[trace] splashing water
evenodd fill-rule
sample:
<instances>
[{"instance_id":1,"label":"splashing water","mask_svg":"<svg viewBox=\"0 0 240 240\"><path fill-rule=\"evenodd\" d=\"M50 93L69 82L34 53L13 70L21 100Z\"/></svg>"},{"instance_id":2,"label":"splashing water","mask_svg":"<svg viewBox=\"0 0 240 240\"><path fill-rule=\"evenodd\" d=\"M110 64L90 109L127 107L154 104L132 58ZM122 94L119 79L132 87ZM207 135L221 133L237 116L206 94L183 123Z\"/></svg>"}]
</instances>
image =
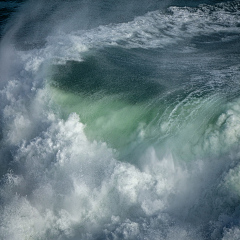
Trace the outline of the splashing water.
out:
<instances>
[{"instance_id":1,"label":"splashing water","mask_svg":"<svg viewBox=\"0 0 240 240\"><path fill-rule=\"evenodd\" d=\"M185 239L239 239L240 169L240 83L240 40L240 1L218 3L211 1L194 4L190 1L178 3L167 1L142 1L137 4L135 0L118 2L103 1L98 3L91 1L41 1L12 1L2 6L8 17L2 35L0 50L0 177L0 239L19 239Z\"/></svg>"}]
</instances>

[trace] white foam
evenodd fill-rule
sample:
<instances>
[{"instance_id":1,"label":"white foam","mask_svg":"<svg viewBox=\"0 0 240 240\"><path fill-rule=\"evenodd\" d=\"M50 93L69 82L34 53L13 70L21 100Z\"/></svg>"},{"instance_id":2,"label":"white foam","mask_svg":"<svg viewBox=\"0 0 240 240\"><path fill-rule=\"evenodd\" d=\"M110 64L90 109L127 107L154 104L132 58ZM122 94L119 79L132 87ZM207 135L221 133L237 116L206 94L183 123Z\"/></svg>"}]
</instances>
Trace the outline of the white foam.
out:
<instances>
[{"instance_id":1,"label":"white foam","mask_svg":"<svg viewBox=\"0 0 240 240\"><path fill-rule=\"evenodd\" d=\"M196 9L187 8L171 7L169 9L169 14L158 11L150 12L143 16L137 17L132 21L127 23L112 24L87 30L76 31L66 35L61 33L59 35L48 37L48 42L50 45L58 43L57 50L55 56L58 58L65 58L69 60L76 60L80 57L77 54L92 48L99 48L109 46L116 46L126 48L162 48L169 45L179 43L190 40L193 37L203 35L209 35L217 33L215 32L235 33L235 34L239 33L239 29L236 24L239 20L239 14L234 14L219 7L204 6ZM227 36L221 41L227 41L232 39ZM189 49L193 50L194 45L189 45ZM237 8L235 12L239 12ZM186 51L184 47L182 51ZM208 13L212 10L211 14Z\"/></svg>"},{"instance_id":2,"label":"white foam","mask_svg":"<svg viewBox=\"0 0 240 240\"><path fill-rule=\"evenodd\" d=\"M5 41L2 47L7 46L4 56L9 52L11 56L18 56L12 63L7 57L1 68L8 67L3 73L4 80L0 95L2 137L1 142L1 163L6 169L2 180L0 193L1 201L0 237L4 239L94 239L99 238L108 239L202 239L201 231L209 231L209 224L215 224L212 238L220 238L223 230L223 239L238 239L239 228L224 229L228 223L232 223L239 210L232 209L239 200L240 190L238 186L239 178L239 125L240 119L239 98L227 104L213 125L204 123L204 128L195 139L191 138L187 143L186 149L182 148L183 157L174 155L174 147L178 146L189 134L189 130L195 129L199 122L193 122L191 126L185 128L182 119L200 116L187 108L182 115L176 113L190 102L198 110L216 97L204 99L200 97L195 98L191 95L171 109L169 114L165 113L169 121L160 122L162 134L177 131L176 141L171 137L164 146L166 153L159 154L158 143L153 146L146 147L146 151L141 152L139 162L122 162L116 159L115 150L109 148L105 142L90 141L85 134L84 126L76 113L71 113L66 120L61 118L61 112L51 99L51 93L45 85L45 81L49 77L48 64L55 60L62 64L68 60L82 61L82 53L94 48L109 46L118 46L126 48L153 48L162 47L201 34L211 34L217 31L238 32L236 25L240 17L223 10L208 14L207 9L203 8L192 12L189 8L170 8L171 14L164 14L158 11L136 18L133 22L103 26L89 30L63 35L62 33L47 38L48 44L40 49L32 49L25 51L17 51ZM140 143L146 136L145 125L141 124L137 130ZM188 163L180 160L193 157Z\"/></svg>"}]
</instances>

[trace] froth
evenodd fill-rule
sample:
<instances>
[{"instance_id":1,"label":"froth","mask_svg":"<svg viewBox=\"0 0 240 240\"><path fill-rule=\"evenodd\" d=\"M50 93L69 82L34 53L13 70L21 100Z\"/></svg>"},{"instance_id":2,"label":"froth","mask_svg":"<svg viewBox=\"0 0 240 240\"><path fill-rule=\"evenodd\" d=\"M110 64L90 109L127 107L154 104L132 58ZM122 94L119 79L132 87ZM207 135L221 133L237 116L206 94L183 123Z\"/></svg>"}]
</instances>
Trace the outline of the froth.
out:
<instances>
[{"instance_id":1,"label":"froth","mask_svg":"<svg viewBox=\"0 0 240 240\"><path fill-rule=\"evenodd\" d=\"M151 170L146 173L127 163L116 162L113 157L111 150L107 148L105 144L94 142L90 144L83 131L84 127L76 114L72 114L67 121L57 120L52 115L48 118L54 119L49 128L34 139L29 144L23 143L14 156L15 173L7 174L2 188L1 195L4 202L8 201L3 210L1 233L8 239L16 239L20 237L35 237L46 238L60 236L64 238L79 237L84 238L88 235L94 237L95 233L103 235L114 234L119 237L123 235L124 239L136 238L143 230L144 224L130 220L134 214L141 215L143 219L167 208L166 200L164 201L175 188L168 176L172 175L166 165L166 176L159 179L153 175ZM163 162L163 166L170 163ZM173 166L170 171L175 171ZM105 233L99 229L104 229ZM169 186L165 183L169 182ZM110 224L113 220L114 224Z\"/></svg>"},{"instance_id":2,"label":"froth","mask_svg":"<svg viewBox=\"0 0 240 240\"><path fill-rule=\"evenodd\" d=\"M170 7L167 14L161 11L150 12L143 16L135 18L134 21L126 23L113 24L102 26L88 30L75 31L65 36L61 35L48 37L49 44L58 42L59 47L56 56L58 58L62 58L63 56L70 60L78 60L77 54L93 48L100 48L108 46L116 46L126 48L162 48L176 43L181 44L182 41L190 41L192 37L215 34L217 32L226 33L219 37L219 41L231 41L234 37L233 32L235 35L239 33L239 29L236 23L239 21L238 8L233 8L229 10L226 3L226 5L209 6L205 5L194 9L186 7L184 8L174 7ZM194 51L194 44L189 43L188 47L183 47L182 51ZM71 51L71 57L68 57ZM231 32L231 36L227 35Z\"/></svg>"},{"instance_id":3,"label":"froth","mask_svg":"<svg viewBox=\"0 0 240 240\"><path fill-rule=\"evenodd\" d=\"M128 23L112 24L65 34L59 32L47 37L45 46L19 51L7 44L7 36L2 47L7 46L6 55L9 49L10 55L17 57L11 62L8 58L3 66L8 65L0 93L1 141L1 183L0 196L1 202L0 237L8 240L23 239L195 239L237 239L239 232L239 203L240 189L238 185L239 179L239 136L240 109L237 89L229 104L222 100L221 84L215 84L230 74L233 83L237 82L239 75L234 73L240 69L237 65L228 71L220 70L211 73L216 77L202 88L188 92L183 96L178 95L175 101L159 104L163 98L157 98L146 103L134 104L106 95L107 101L120 106L121 111L109 114L111 119L108 123L113 128L120 116L131 123L143 113L149 118L148 111L152 106L154 119L139 122L131 133L131 143L126 150L125 158L119 157L119 149L112 149L109 143L102 140L89 139L86 133L87 126L82 123L78 114L72 112L63 117L64 110L56 102L47 80L51 78L51 63L64 64L67 60L82 61L84 54L90 54L91 50L104 47L115 46L127 49L134 48L161 48L190 39L198 35L211 35L218 31L228 33L239 34L239 10L222 7L232 5L228 3L211 7L206 5L195 9L171 7L166 14L160 11L151 12ZM186 53L196 50L194 44L184 49ZM97 121L107 125L105 117ZM160 108L167 104L160 117ZM84 107L92 105L93 98ZM101 107L106 105L102 97ZM96 113L99 106L96 100Z\"/></svg>"}]
</instances>

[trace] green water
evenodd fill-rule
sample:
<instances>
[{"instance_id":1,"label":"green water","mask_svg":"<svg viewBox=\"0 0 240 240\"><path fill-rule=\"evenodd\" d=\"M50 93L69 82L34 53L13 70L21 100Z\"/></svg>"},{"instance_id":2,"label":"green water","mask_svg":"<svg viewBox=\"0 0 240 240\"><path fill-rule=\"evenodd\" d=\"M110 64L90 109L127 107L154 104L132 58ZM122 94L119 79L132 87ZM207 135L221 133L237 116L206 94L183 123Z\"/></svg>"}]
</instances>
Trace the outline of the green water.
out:
<instances>
[{"instance_id":1,"label":"green water","mask_svg":"<svg viewBox=\"0 0 240 240\"><path fill-rule=\"evenodd\" d=\"M180 89L172 90L150 94L148 97L143 94L143 99L138 92L143 92L145 88L139 89L132 88L131 90L121 91L114 93L102 86L92 87L92 91L85 91L89 86L82 89L82 82L88 81L85 76L80 73L81 67L75 74L73 82L71 82L71 78L56 78L50 85L50 89L54 102L61 106L62 115L66 118L71 112L76 112L80 117L80 121L85 124L85 131L88 137L91 141L95 140L105 142L112 148L116 150L117 157L125 161L138 161L139 157L150 146L154 146L159 157L164 156L169 151L178 159L186 161L191 161L202 157L218 155L222 150L211 146L203 147L206 136L222 126L215 126L218 119L225 107L224 99L217 93L211 96L203 91L195 89ZM131 98L130 93L135 94L135 102Z\"/></svg>"}]
</instances>

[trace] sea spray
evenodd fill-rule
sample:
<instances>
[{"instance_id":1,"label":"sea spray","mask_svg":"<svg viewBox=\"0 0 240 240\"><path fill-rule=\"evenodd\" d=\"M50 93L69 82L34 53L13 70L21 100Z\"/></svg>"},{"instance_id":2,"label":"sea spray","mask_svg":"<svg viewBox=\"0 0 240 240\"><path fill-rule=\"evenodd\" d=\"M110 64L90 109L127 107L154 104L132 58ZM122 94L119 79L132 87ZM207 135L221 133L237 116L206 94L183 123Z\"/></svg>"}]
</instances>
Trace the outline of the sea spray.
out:
<instances>
[{"instance_id":1,"label":"sea spray","mask_svg":"<svg viewBox=\"0 0 240 240\"><path fill-rule=\"evenodd\" d=\"M223 2L218 4L208 1L209 5L198 5L185 1L190 6L182 7L172 5L166 8L167 2L143 1L135 7L133 0L128 3L98 3L79 1L58 2L54 1L24 2L16 14L10 19L1 42L1 65L0 118L1 122L0 163L1 184L0 193L0 236L4 239L167 239L238 239L239 229L239 142L240 134L239 81L240 77L239 54L239 1Z\"/></svg>"}]
</instances>

